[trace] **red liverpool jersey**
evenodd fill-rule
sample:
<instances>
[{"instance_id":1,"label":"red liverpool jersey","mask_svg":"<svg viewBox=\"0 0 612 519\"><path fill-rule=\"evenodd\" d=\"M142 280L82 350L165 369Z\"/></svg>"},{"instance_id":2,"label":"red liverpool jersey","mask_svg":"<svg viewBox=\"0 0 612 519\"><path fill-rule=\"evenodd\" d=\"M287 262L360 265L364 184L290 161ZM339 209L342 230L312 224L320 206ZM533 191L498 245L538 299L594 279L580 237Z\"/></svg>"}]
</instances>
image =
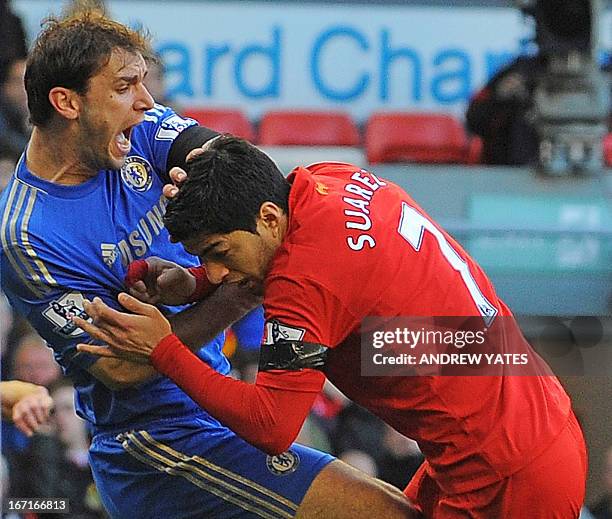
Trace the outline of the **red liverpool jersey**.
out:
<instances>
[{"instance_id":1,"label":"red liverpool jersey","mask_svg":"<svg viewBox=\"0 0 612 519\"><path fill-rule=\"evenodd\" d=\"M418 442L440 487L447 492L464 492L498 481L523 467L549 446L569 420L570 400L555 376L361 376L360 330L362 319L372 316L482 316L486 321L500 315L512 320L511 313L496 294L486 275L454 239L442 230L401 188L354 165L339 163L322 163L292 171L288 232L273 261L266 282L264 304L269 335L274 328L288 338L323 344L330 348L325 370L327 377L352 400L373 412L399 431ZM257 384L289 389L297 382L290 377L261 377Z\"/></svg>"}]
</instances>

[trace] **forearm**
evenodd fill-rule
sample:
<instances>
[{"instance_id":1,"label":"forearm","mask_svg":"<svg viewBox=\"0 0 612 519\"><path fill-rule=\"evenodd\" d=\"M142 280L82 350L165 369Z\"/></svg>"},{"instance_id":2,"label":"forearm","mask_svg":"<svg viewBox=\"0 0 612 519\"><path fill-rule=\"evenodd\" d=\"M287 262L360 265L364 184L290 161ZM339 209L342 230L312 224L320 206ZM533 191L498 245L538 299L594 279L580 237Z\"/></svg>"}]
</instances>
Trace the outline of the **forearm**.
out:
<instances>
[{"instance_id":1,"label":"forearm","mask_svg":"<svg viewBox=\"0 0 612 519\"><path fill-rule=\"evenodd\" d=\"M143 383L155 377L159 374L152 366L131 362L127 360L108 358L101 358L88 368L88 371L110 389L116 391L126 389Z\"/></svg>"},{"instance_id":2,"label":"forearm","mask_svg":"<svg viewBox=\"0 0 612 519\"><path fill-rule=\"evenodd\" d=\"M209 413L250 443L271 454L277 454L285 451L296 438L316 396L323 384L324 376L318 372L293 373L296 383L295 390L248 384L222 375L215 371L189 351L176 337L170 336L162 341L154 351L151 357L153 364L159 371L173 380L195 401Z\"/></svg>"},{"instance_id":3,"label":"forearm","mask_svg":"<svg viewBox=\"0 0 612 519\"><path fill-rule=\"evenodd\" d=\"M233 323L242 317L249 311L261 303L261 297L253 295L251 289L235 284L222 285L213 293L205 299L185 310L168 318L172 326L172 330L181 340L187 346L193 351L197 350L204 344L210 341Z\"/></svg>"},{"instance_id":4,"label":"forearm","mask_svg":"<svg viewBox=\"0 0 612 519\"><path fill-rule=\"evenodd\" d=\"M4 381L0 383L0 393L2 413L2 417L9 419L11 418L13 406L20 400L29 395L39 392L47 393L45 388L34 384L17 380L13 380L11 381Z\"/></svg>"}]
</instances>

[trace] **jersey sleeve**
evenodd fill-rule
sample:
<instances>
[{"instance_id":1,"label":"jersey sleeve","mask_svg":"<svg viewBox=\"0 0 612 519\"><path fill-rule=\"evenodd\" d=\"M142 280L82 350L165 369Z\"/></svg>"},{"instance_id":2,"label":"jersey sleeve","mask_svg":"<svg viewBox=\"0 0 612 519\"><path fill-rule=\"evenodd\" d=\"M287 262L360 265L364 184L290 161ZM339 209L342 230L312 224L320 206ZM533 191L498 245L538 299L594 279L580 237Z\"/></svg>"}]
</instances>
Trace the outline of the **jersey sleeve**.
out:
<instances>
[{"instance_id":1,"label":"jersey sleeve","mask_svg":"<svg viewBox=\"0 0 612 519\"><path fill-rule=\"evenodd\" d=\"M164 180L168 180L167 173L167 167L168 156L173 143L180 133L190 127L198 125L197 121L193 119L184 117L176 113L170 108L155 103L154 108L146 112L144 122L135 129L136 134L134 137L136 146L147 151L147 157L153 168Z\"/></svg>"},{"instance_id":2,"label":"jersey sleeve","mask_svg":"<svg viewBox=\"0 0 612 519\"><path fill-rule=\"evenodd\" d=\"M327 347L334 348L344 340L350 331L359 325L359 319L351 312L346 304L329 288L317 280L304 276L296 277L274 276L267 285L264 302L266 326L263 347L279 340L299 340L318 343Z\"/></svg>"},{"instance_id":3,"label":"jersey sleeve","mask_svg":"<svg viewBox=\"0 0 612 519\"><path fill-rule=\"evenodd\" d=\"M97 361L99 357L76 351L76 344L84 342L92 342L91 338L81 329L75 326L70 319L71 314L85 319L89 319L83 308L83 301L99 297L115 309L119 306L113 293L101 289L94 292L81 289L72 289L67 286L55 286L30 277L28 273L15 268L4 255L0 264L0 273L2 288L13 308L28 321L53 350L55 358L69 377L79 368L87 369Z\"/></svg>"}]
</instances>

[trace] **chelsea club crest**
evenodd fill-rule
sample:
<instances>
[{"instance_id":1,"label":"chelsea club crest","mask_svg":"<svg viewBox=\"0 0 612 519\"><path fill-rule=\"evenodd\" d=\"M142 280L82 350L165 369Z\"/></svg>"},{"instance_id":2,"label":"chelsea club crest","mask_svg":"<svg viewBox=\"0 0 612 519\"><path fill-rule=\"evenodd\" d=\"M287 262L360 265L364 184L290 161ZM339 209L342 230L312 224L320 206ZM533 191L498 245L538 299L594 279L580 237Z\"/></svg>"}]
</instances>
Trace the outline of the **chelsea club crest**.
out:
<instances>
[{"instance_id":1,"label":"chelsea club crest","mask_svg":"<svg viewBox=\"0 0 612 519\"><path fill-rule=\"evenodd\" d=\"M290 474L296 470L300 463L300 458L297 452L290 450L275 456L269 455L267 456L266 463L269 471L278 476L282 476Z\"/></svg>"},{"instance_id":2,"label":"chelsea club crest","mask_svg":"<svg viewBox=\"0 0 612 519\"><path fill-rule=\"evenodd\" d=\"M144 192L150 189L152 182L152 167L146 159L138 156L128 156L121 170L121 175L124 182L133 190L139 192Z\"/></svg>"}]
</instances>

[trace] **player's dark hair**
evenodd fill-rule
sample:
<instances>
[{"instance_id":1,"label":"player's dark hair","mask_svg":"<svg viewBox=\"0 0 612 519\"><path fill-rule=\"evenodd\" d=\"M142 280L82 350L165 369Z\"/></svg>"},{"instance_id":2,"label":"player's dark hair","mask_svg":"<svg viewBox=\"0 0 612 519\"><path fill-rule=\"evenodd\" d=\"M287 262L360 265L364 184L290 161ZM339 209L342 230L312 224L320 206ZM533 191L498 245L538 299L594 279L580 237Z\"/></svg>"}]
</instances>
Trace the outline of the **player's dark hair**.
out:
<instances>
[{"instance_id":1,"label":"player's dark hair","mask_svg":"<svg viewBox=\"0 0 612 519\"><path fill-rule=\"evenodd\" d=\"M164 218L164 222L173 239L177 241L183 241L197 237L203 234L223 234L239 230L255 233L257 217L261 206L264 202L272 202L288 213L288 199L291 186L272 160L265 153L246 141L229 135L223 135L212 142L205 152L187 163L187 178L176 196L168 204Z\"/></svg>"},{"instance_id":2,"label":"player's dark hair","mask_svg":"<svg viewBox=\"0 0 612 519\"><path fill-rule=\"evenodd\" d=\"M43 23L43 29L36 40L27 62L25 81L31 123L36 126L45 126L53 119L54 109L48 98L51 89L60 86L73 90L82 96L88 91L89 80L101 70L108 62L114 49L121 49L133 53L141 53L146 59L153 54L150 48L148 35L139 30L134 30L106 17L101 11L78 11L74 14L63 19L49 18Z\"/></svg>"}]
</instances>

